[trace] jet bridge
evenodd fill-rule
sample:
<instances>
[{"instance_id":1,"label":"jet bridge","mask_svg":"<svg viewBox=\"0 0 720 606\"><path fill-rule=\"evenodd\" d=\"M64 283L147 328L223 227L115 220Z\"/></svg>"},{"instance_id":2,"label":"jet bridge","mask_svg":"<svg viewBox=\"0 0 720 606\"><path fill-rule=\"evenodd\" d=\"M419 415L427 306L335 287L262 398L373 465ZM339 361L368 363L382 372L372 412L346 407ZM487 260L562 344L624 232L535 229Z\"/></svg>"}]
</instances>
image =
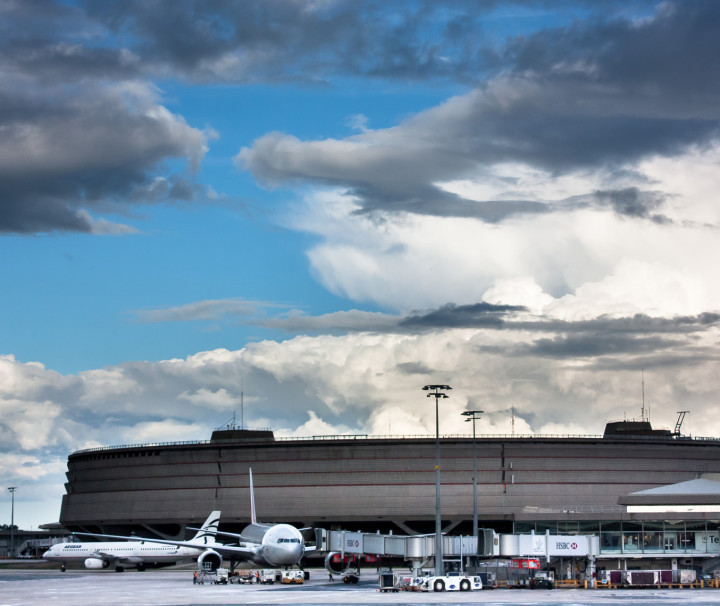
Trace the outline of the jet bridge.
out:
<instances>
[{"instance_id":1,"label":"jet bridge","mask_svg":"<svg viewBox=\"0 0 720 606\"><path fill-rule=\"evenodd\" d=\"M596 535L504 534L499 535L490 529L482 529L478 537L443 535L443 562L460 562L467 558L495 558L544 557L548 562L552 557L589 558L589 570L594 569L594 561L599 551L599 539ZM362 556L399 557L410 563L414 571L428 567L435 557L435 535L388 535L343 531L328 531L320 529L316 530L318 550L340 554L340 556Z\"/></svg>"}]
</instances>

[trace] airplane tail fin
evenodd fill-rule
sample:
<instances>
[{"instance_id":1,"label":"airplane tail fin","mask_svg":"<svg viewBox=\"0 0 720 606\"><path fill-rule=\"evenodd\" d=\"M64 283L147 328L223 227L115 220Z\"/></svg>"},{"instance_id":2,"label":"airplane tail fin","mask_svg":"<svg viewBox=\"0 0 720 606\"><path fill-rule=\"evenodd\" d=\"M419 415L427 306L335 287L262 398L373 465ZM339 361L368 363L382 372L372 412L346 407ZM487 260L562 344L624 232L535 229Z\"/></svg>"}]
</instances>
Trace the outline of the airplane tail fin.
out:
<instances>
[{"instance_id":1,"label":"airplane tail fin","mask_svg":"<svg viewBox=\"0 0 720 606\"><path fill-rule=\"evenodd\" d=\"M256 524L257 522L255 505L254 492L252 473L252 469L249 467L249 486L250 490L251 510L251 523Z\"/></svg>"},{"instance_id":2,"label":"airplane tail fin","mask_svg":"<svg viewBox=\"0 0 720 606\"><path fill-rule=\"evenodd\" d=\"M213 545L216 541L216 534L218 528L221 511L213 511L195 535L190 541L192 543L197 543L205 545Z\"/></svg>"}]
</instances>

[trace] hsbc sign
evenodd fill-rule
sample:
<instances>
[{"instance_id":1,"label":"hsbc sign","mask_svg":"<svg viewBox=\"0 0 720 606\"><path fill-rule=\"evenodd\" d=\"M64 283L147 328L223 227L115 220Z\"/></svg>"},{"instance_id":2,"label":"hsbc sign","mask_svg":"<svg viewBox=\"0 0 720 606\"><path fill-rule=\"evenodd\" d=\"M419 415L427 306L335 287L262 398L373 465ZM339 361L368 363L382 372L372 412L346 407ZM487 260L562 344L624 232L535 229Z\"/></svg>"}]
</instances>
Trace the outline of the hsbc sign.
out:
<instances>
[{"instance_id":1,"label":"hsbc sign","mask_svg":"<svg viewBox=\"0 0 720 606\"><path fill-rule=\"evenodd\" d=\"M573 536L571 537L553 536L548 537L548 551L549 555L586 556L589 554L588 543L588 537L584 536Z\"/></svg>"},{"instance_id":2,"label":"hsbc sign","mask_svg":"<svg viewBox=\"0 0 720 606\"><path fill-rule=\"evenodd\" d=\"M598 553L598 538L594 536L570 535L546 535L536 534L534 535L501 535L501 544L500 555L525 556L551 556L586 557L592 553Z\"/></svg>"},{"instance_id":3,"label":"hsbc sign","mask_svg":"<svg viewBox=\"0 0 720 606\"><path fill-rule=\"evenodd\" d=\"M343 551L346 553L359 554L363 553L363 538L362 533L356 533L346 532L344 538Z\"/></svg>"}]
</instances>

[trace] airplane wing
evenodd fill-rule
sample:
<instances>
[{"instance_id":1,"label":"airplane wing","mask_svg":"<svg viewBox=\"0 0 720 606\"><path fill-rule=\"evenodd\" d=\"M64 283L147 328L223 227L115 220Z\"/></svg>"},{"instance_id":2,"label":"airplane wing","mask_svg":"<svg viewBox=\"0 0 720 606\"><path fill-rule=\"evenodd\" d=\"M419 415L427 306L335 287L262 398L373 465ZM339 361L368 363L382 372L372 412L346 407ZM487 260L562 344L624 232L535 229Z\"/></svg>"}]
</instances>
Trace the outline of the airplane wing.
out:
<instances>
[{"instance_id":1,"label":"airplane wing","mask_svg":"<svg viewBox=\"0 0 720 606\"><path fill-rule=\"evenodd\" d=\"M258 551L258 546L235 546L219 544L216 544L211 547L219 553L232 559L241 560L248 560L253 558Z\"/></svg>"},{"instance_id":2,"label":"airplane wing","mask_svg":"<svg viewBox=\"0 0 720 606\"><path fill-rule=\"evenodd\" d=\"M137 541L139 542L156 543L197 549L199 553L208 549L212 549L222 555L240 560L251 559L255 554L257 550L257 546L251 546L245 545L233 546L217 543L206 545L195 543L191 541L180 541L161 539L155 539L117 535L76 532L75 535L84 536L90 536L102 538ZM112 557L117 558L117 556Z\"/></svg>"},{"instance_id":3,"label":"airplane wing","mask_svg":"<svg viewBox=\"0 0 720 606\"><path fill-rule=\"evenodd\" d=\"M241 534L226 532L222 531L214 530L209 532L209 534L216 535L221 535L240 539L243 538ZM187 527L188 530L200 530L195 528L191 527Z\"/></svg>"}]
</instances>

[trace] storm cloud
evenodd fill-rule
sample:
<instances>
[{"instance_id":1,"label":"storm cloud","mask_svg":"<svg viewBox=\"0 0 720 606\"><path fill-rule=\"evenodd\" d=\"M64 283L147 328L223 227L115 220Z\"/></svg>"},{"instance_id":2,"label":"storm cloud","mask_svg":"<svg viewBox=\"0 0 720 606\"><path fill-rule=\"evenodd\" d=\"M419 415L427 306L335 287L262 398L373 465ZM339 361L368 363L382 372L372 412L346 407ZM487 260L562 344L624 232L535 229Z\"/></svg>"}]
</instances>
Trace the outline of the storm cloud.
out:
<instances>
[{"instance_id":1,"label":"storm cloud","mask_svg":"<svg viewBox=\"0 0 720 606\"><path fill-rule=\"evenodd\" d=\"M90 217L86 209L107 209L130 199L151 182L153 172L162 161L172 158L185 158L190 166L198 164L203 156L208 136L203 132L188 126L182 118L174 115L157 103L155 89L141 83L130 83L105 85L94 84L74 87L70 93L60 86L42 86L11 100L0 98L0 127L4 134L0 146L0 231L27 233L47 231L93 231L97 224Z\"/></svg>"},{"instance_id":2,"label":"storm cloud","mask_svg":"<svg viewBox=\"0 0 720 606\"><path fill-rule=\"evenodd\" d=\"M346 188L365 211L401 211L442 216L472 216L491 221L521 212L539 212L538 201L550 203L541 210L567 210L575 198L519 201L509 197L505 214L490 206L498 200L461 200L439 184L463 179L490 180L500 164L524 165L551 175L596 173L600 193L585 192L625 216L663 221L663 216L647 212L661 206L666 192L646 190L647 180L641 173L632 181L615 182L608 177L619 168L635 167L642 160L657 156L673 156L718 140L718 86L710 56L720 60L720 45L709 24L720 21L719 8L711 2L693 2L686 4L665 3L645 20L593 20L512 39L498 56L503 68L470 90L386 130L368 130L344 139L302 141L289 134L267 133L237 155L238 164L269 185L307 181ZM654 69L645 69L651 60Z\"/></svg>"},{"instance_id":3,"label":"storm cloud","mask_svg":"<svg viewBox=\"0 0 720 606\"><path fill-rule=\"evenodd\" d=\"M720 47L714 28L720 10L713 2L634 3L636 18L615 10L624 3L605 3L605 12L594 12L593 4L575 6L577 18L562 25L508 37L491 28L501 4L494 2L400 3L391 9L371 2L133 2L113 3L90 1L69 5L51 2L7 3L3 16L0 71L7 85L0 99L0 121L5 149L0 149L3 206L0 212L0 231L22 233L50 231L129 232L134 228L93 217L90 213L126 212L127 203L206 199L204 188L191 177L170 172L164 163L180 157L196 168L214 132L187 125L181 115L169 113L154 83L169 76L189 82L245 84L306 81L332 87L340 76L392 82L457 81L466 91L389 129L368 131L345 139L303 141L288 133L268 133L240 151L235 161L262 182L273 185L305 181L344 188L365 211L404 212L440 216L475 217L493 224L520 215L566 210L578 197L546 199L516 197L509 187L501 198L467 199L442 184L464 179L492 179L499 163L523 164L553 175L613 169L656 155L670 156L717 140L718 86L713 69ZM611 209L637 219L668 221L660 209L666 193L646 190L643 182L621 183L606 180L597 183L597 191L635 192L630 205L611 194ZM517 1L518 10L567 10L573 2L538 3ZM179 185L163 190L155 186L159 177ZM648 215L646 200L654 200L654 212Z\"/></svg>"}]
</instances>

